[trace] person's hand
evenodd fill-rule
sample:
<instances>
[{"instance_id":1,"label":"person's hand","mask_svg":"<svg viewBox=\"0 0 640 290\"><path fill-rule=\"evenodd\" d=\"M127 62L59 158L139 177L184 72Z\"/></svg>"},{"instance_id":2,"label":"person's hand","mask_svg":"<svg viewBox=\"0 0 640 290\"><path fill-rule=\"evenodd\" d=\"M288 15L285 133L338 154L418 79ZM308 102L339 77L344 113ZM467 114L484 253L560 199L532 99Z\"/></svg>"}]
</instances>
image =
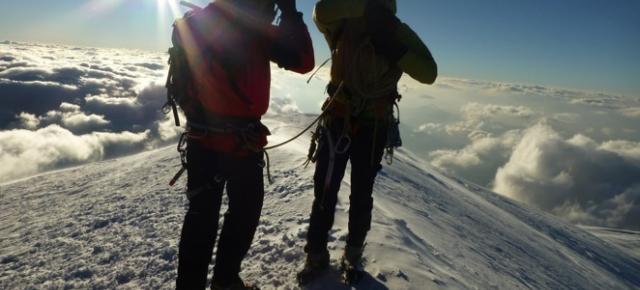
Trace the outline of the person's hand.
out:
<instances>
[{"instance_id":1,"label":"person's hand","mask_svg":"<svg viewBox=\"0 0 640 290\"><path fill-rule=\"evenodd\" d=\"M296 1L294 0L275 0L275 2L278 7L282 12L284 14L294 13L297 11L296 6Z\"/></svg>"}]
</instances>

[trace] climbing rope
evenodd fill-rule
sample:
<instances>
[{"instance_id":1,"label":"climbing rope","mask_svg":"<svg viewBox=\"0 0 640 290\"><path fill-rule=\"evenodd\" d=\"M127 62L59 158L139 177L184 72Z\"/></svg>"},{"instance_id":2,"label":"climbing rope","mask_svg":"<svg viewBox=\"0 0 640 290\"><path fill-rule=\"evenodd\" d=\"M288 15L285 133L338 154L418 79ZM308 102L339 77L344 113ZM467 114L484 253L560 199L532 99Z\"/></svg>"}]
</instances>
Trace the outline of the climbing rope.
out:
<instances>
[{"instance_id":1,"label":"climbing rope","mask_svg":"<svg viewBox=\"0 0 640 290\"><path fill-rule=\"evenodd\" d=\"M300 132L291 138L285 141L278 144L266 147L262 151L264 152L266 159L266 166L268 179L270 183L273 183L271 178L270 167L270 163L269 156L267 151L275 149L286 145L294 141L310 130L315 125L319 122L326 113L343 86L343 82L340 82L335 92L330 96L326 106L325 106L320 114L313 120L311 124L310 124Z\"/></svg>"},{"instance_id":2,"label":"climbing rope","mask_svg":"<svg viewBox=\"0 0 640 290\"><path fill-rule=\"evenodd\" d=\"M270 168L270 160L268 151L284 146L294 141L310 130L315 125L319 122L326 113L337 95L343 87L343 83L341 82L334 93L330 96L326 106L325 106L320 114L305 128L300 132L291 138L283 142L260 149L256 149L248 148L257 153L262 151L265 155L265 161L261 166L267 170L267 177L270 183L272 183ZM173 186L185 172L187 168L186 153L187 150L186 145L186 140L195 136L188 127L187 132L182 134L178 143L177 150L180 154L182 166L181 168L171 180L169 185ZM227 132L227 130L221 129L214 129L198 125L198 130L204 130L204 134L220 132ZM194 127L191 123L189 127Z\"/></svg>"}]
</instances>

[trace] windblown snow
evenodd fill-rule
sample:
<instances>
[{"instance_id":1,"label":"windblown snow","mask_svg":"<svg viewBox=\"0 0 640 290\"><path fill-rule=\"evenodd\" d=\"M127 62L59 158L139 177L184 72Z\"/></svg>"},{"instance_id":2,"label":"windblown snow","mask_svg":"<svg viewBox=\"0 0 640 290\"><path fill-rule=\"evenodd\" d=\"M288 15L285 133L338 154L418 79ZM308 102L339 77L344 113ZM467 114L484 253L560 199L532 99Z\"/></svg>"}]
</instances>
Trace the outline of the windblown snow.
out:
<instances>
[{"instance_id":1,"label":"windblown snow","mask_svg":"<svg viewBox=\"0 0 640 290\"><path fill-rule=\"evenodd\" d=\"M638 252L638 232L625 232L625 238L602 229L598 233L610 242L597 237L584 230L459 179L438 172L409 152L400 149L392 166L385 166L377 179L373 225L365 252L367 276L355 289L640 289L640 256ZM166 184L181 165L172 146L131 156L44 174L0 186L0 289L172 289L176 275L177 247L182 220L187 202L184 192L184 179L173 189ZM243 277L258 284L264 289L298 289L294 276L304 260L303 247L313 193L312 179L313 167L304 168L308 138L302 139L270 153L273 183L267 185L262 219L251 249L243 265ZM337 264L345 241L350 179L348 172L343 183L330 246L333 265ZM271 117L265 121L274 134L270 141L276 143L292 136L314 117L292 114L288 117ZM334 269L306 289L346 289Z\"/></svg>"}]
</instances>

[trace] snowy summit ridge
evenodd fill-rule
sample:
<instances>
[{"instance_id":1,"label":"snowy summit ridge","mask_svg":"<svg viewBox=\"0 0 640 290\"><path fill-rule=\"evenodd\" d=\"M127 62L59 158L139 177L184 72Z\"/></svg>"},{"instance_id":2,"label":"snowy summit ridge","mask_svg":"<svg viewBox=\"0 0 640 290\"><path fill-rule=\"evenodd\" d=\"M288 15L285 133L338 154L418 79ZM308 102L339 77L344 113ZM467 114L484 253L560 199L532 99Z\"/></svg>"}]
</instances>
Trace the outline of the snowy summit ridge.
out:
<instances>
[{"instance_id":1,"label":"snowy summit ridge","mask_svg":"<svg viewBox=\"0 0 640 290\"><path fill-rule=\"evenodd\" d=\"M536 210L528 208L482 188L436 171L404 150L400 150L393 165L385 167L377 178L373 223L365 253L366 269L369 274L356 289L640 289L640 255L602 240L583 230ZM174 287L177 261L177 244L186 203L183 184L170 189L167 183L180 166L175 149L171 147L41 175L0 186L0 289L170 289ZM313 167L303 168L309 138L304 138L271 153L273 184L267 184L263 215L252 247L243 265L243 275L248 280L255 281L265 289L297 289L295 274L304 261L303 247L313 193L312 179ZM337 263L346 238L349 180L348 175L343 183L330 245L333 265ZM293 114L289 117L274 117L264 120L274 133L271 142L276 143L291 136L313 117ZM337 273L330 272L307 289L347 289L339 283Z\"/></svg>"}]
</instances>

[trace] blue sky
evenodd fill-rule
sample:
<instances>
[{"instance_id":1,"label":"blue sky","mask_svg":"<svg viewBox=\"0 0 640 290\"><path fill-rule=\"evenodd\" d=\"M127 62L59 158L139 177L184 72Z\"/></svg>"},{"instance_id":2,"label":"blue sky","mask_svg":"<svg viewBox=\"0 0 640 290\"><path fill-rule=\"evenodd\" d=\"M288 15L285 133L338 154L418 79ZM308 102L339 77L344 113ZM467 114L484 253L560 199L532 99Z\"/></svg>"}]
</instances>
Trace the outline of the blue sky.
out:
<instances>
[{"instance_id":1,"label":"blue sky","mask_svg":"<svg viewBox=\"0 0 640 290\"><path fill-rule=\"evenodd\" d=\"M640 1L631 0L601 1L597 0L527 1L493 0L486 1L452 0L444 1L402 0L399 6L399 14L403 21L412 26L430 47L439 64L441 74L456 77L515 82L599 91L636 97L640 97L640 82L636 81L640 72ZM119 47L164 50L168 44L168 29L172 18L167 11L164 18L158 16L158 0L60 0L56 1L23 0L3 2L0 12L0 39L64 43L106 47ZM310 25L319 60L329 55L326 45L314 26ZM314 0L299 0L298 5L309 23ZM201 4L208 1L199 0L193 2Z\"/></svg>"}]
</instances>

